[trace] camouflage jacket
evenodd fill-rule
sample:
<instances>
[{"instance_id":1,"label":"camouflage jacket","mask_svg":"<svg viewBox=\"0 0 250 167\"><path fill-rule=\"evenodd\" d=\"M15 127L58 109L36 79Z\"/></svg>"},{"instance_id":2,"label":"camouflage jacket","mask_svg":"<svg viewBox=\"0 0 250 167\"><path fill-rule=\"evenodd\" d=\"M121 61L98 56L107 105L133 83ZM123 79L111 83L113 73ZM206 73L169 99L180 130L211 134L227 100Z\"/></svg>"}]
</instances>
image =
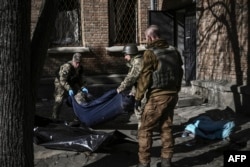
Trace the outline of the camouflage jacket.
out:
<instances>
[{"instance_id":1,"label":"camouflage jacket","mask_svg":"<svg viewBox=\"0 0 250 167\"><path fill-rule=\"evenodd\" d=\"M142 68L142 55L138 55L134 57L129 61L128 65L129 67L129 71L128 73L117 89L120 92L124 91L124 90L132 88L136 83ZM131 93L135 94L134 93L135 89L133 88Z\"/></svg>"},{"instance_id":2,"label":"camouflage jacket","mask_svg":"<svg viewBox=\"0 0 250 167\"><path fill-rule=\"evenodd\" d=\"M73 66L71 61L68 62L60 66L59 70L56 75L57 75L55 79L55 86L62 86L65 90L69 91L68 90L72 89L74 90L79 89L84 86L85 86L86 83L85 78L83 72L83 66L79 66L76 70Z\"/></svg>"}]
</instances>

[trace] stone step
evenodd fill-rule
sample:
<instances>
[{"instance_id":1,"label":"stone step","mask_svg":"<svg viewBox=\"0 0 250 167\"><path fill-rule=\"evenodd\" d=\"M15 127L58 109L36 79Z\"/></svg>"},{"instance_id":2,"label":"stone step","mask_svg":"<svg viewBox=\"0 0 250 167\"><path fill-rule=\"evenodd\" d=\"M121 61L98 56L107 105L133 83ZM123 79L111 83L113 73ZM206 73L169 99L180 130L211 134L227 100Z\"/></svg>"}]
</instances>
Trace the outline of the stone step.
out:
<instances>
[{"instance_id":1,"label":"stone step","mask_svg":"<svg viewBox=\"0 0 250 167\"><path fill-rule=\"evenodd\" d=\"M216 110L219 108L217 107L212 105L202 104L204 105L191 106L180 108L176 108L175 110L175 114L179 115L179 116L188 120L192 118L197 117L199 115L206 113L208 111L212 110Z\"/></svg>"},{"instance_id":2,"label":"stone step","mask_svg":"<svg viewBox=\"0 0 250 167\"><path fill-rule=\"evenodd\" d=\"M177 107L180 108L180 107L193 106L200 105L204 103L204 99L201 96L195 95L192 94L192 87L190 86L185 86L184 82L182 88L181 86L181 91L179 93L179 100L177 104Z\"/></svg>"},{"instance_id":3,"label":"stone step","mask_svg":"<svg viewBox=\"0 0 250 167\"><path fill-rule=\"evenodd\" d=\"M200 105L204 103L202 98L198 96L189 94L188 93L184 93L180 92L179 95L179 99L177 105L178 108L190 106L195 106Z\"/></svg>"}]
</instances>

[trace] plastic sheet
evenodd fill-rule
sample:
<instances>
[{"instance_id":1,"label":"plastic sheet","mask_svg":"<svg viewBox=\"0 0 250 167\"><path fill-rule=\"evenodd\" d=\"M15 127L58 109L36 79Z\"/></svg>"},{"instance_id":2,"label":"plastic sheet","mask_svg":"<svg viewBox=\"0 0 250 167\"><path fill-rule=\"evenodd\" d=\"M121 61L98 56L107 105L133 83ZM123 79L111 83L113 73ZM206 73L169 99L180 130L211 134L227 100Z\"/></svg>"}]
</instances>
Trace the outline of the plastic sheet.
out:
<instances>
[{"instance_id":1,"label":"plastic sheet","mask_svg":"<svg viewBox=\"0 0 250 167\"><path fill-rule=\"evenodd\" d=\"M89 151L93 152L104 147L108 147L116 143L133 142L133 140L119 131L114 131L109 133L100 131L96 131L84 126L72 127L65 125L63 121L57 121L46 118L41 117L37 115L35 119L34 138L34 143L51 149L65 150L82 152Z\"/></svg>"},{"instance_id":2,"label":"plastic sheet","mask_svg":"<svg viewBox=\"0 0 250 167\"><path fill-rule=\"evenodd\" d=\"M66 122L62 120L56 120L38 116L35 117L34 139L34 143L51 149L55 149L75 151L83 152L85 151L89 151L93 152L99 149L103 148L103 146L108 147L115 143L131 142L132 140L127 136L118 131L114 131L109 133L100 131L96 131L89 128L90 126L105 122L110 120L121 114L129 109L133 108L134 102L134 98L125 94L117 94L116 90L112 90L107 92L99 98L88 101L84 99L86 103L80 104L75 100L74 96L69 96L68 102L73 108L75 114L79 119L83 123L76 127L71 126Z\"/></svg>"}]
</instances>

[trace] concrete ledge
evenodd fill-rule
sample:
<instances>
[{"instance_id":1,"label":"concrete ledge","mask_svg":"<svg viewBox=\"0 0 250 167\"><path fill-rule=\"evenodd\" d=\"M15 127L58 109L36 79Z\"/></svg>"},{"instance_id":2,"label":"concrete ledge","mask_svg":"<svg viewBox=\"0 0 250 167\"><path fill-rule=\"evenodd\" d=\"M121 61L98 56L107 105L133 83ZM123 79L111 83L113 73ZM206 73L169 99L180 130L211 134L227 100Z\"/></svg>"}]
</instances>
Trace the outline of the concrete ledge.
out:
<instances>
[{"instance_id":1,"label":"concrete ledge","mask_svg":"<svg viewBox=\"0 0 250 167\"><path fill-rule=\"evenodd\" d=\"M90 52L90 49L87 47L55 47L53 48L49 48L47 52L50 53L73 53L78 52L82 53L86 52Z\"/></svg>"},{"instance_id":2,"label":"concrete ledge","mask_svg":"<svg viewBox=\"0 0 250 167\"><path fill-rule=\"evenodd\" d=\"M218 81L214 81L198 80L193 80L195 81L191 81L192 85L194 86L205 87L210 89L214 89L220 91L231 92L231 88L233 84L229 82L224 80Z\"/></svg>"},{"instance_id":3,"label":"concrete ledge","mask_svg":"<svg viewBox=\"0 0 250 167\"><path fill-rule=\"evenodd\" d=\"M114 46L110 47L106 47L105 49L109 52L122 52L122 51L124 47L125 46ZM138 46L137 46L139 51L143 51L146 50L145 46L144 45L140 45Z\"/></svg>"},{"instance_id":4,"label":"concrete ledge","mask_svg":"<svg viewBox=\"0 0 250 167\"><path fill-rule=\"evenodd\" d=\"M176 107L179 108L190 106L196 106L200 105L204 103L202 98L199 96L195 95L191 95L183 93L180 93L179 95L179 99L177 104Z\"/></svg>"},{"instance_id":5,"label":"concrete ledge","mask_svg":"<svg viewBox=\"0 0 250 167\"><path fill-rule=\"evenodd\" d=\"M245 85L236 85L233 83L226 81L214 81L198 80L193 80L195 81L191 81L193 87L194 86L199 87L203 87L208 89L212 89L217 91L228 92L240 93L243 94L250 95L250 84L249 86Z\"/></svg>"},{"instance_id":6,"label":"concrete ledge","mask_svg":"<svg viewBox=\"0 0 250 167\"><path fill-rule=\"evenodd\" d=\"M195 94L200 96L204 99L206 99L209 104L217 105L215 106L226 108L224 107L229 107L236 112L249 112L250 115L250 103L249 105L250 97L250 86L248 85L236 85L233 83L226 81L218 81L198 80L194 80L196 81L191 81L192 87L191 94Z\"/></svg>"}]
</instances>

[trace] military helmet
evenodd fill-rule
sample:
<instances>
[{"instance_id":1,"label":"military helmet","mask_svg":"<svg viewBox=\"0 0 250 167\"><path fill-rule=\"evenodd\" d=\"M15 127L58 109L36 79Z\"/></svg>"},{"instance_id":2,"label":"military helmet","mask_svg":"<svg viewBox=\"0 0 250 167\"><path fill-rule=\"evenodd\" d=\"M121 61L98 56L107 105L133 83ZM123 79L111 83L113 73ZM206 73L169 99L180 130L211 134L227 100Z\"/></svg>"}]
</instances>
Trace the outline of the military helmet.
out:
<instances>
[{"instance_id":1,"label":"military helmet","mask_svg":"<svg viewBox=\"0 0 250 167\"><path fill-rule=\"evenodd\" d=\"M134 44L126 44L128 45L124 46L123 51L124 54L134 55L138 53L138 49L136 45Z\"/></svg>"}]
</instances>

